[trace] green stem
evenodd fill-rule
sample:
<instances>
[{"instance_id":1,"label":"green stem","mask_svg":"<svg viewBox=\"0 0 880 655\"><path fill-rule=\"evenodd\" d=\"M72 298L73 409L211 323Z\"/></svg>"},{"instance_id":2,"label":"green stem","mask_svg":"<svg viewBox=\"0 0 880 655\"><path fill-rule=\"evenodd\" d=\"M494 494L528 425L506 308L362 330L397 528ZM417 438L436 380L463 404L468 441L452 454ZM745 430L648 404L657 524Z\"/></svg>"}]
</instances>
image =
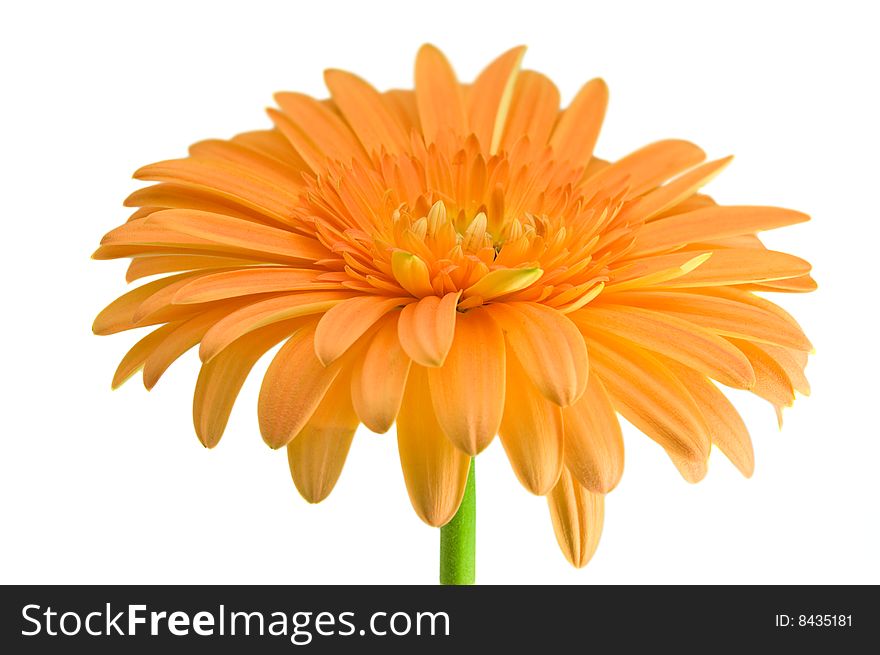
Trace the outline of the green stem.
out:
<instances>
[{"instance_id":1,"label":"green stem","mask_svg":"<svg viewBox=\"0 0 880 655\"><path fill-rule=\"evenodd\" d=\"M475 459L472 457L464 496L460 506L452 520L440 529L440 583L444 585L472 585L475 581L476 512L475 471Z\"/></svg>"}]
</instances>

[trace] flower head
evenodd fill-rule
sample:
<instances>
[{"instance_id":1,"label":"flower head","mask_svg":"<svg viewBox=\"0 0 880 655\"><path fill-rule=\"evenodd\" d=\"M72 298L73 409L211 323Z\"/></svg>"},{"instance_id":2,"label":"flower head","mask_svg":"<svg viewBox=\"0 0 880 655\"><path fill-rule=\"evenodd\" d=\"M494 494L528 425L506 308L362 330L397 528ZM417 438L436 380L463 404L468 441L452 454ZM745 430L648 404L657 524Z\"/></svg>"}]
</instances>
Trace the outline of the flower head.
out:
<instances>
[{"instance_id":1,"label":"flower head","mask_svg":"<svg viewBox=\"0 0 880 655\"><path fill-rule=\"evenodd\" d=\"M601 530L605 496L621 478L624 457L618 413L663 447L684 478L695 483L705 475L711 445L716 444L747 477L753 470L753 452L744 423L714 382L752 391L781 409L808 388L803 371L811 345L793 318L758 292L803 292L815 288L805 260L765 248L756 232L807 220L800 212L769 207L720 206L699 191L730 159L707 162L700 148L681 139L655 142L611 164L593 155L608 97L602 80L588 82L562 111L557 89L544 75L519 69L524 49L514 48L490 64L471 85L460 84L441 52L425 45L416 57L415 90L380 92L349 72L327 70L328 101L293 93L277 93L272 128L194 144L187 158L147 165L134 176L157 183L134 192L125 203L140 209L105 236L95 258L131 258L128 281L159 275L114 301L95 319L96 334L159 325L126 354L113 380L116 386L140 368L148 389L183 352L198 344L202 363L194 398L194 428L205 447L217 445L240 387L259 357L283 342L265 374L258 403L262 438L275 449L286 445L294 484L310 503L325 499L337 481L358 424L380 433L396 425L401 464L412 505L424 522L440 527L454 516L464 493L470 460L499 436L517 477L531 493L547 496L556 536L568 560L581 567L593 555Z\"/></svg>"}]
</instances>

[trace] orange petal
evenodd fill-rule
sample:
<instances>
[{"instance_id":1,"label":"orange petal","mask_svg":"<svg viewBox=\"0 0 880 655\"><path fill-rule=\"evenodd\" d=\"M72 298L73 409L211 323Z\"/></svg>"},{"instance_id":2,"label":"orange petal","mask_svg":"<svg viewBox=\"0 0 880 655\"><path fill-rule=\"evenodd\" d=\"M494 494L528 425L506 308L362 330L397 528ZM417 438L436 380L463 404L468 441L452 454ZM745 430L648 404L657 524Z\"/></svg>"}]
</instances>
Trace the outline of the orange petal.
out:
<instances>
[{"instance_id":1,"label":"orange petal","mask_svg":"<svg viewBox=\"0 0 880 655\"><path fill-rule=\"evenodd\" d=\"M171 208L192 209L217 213L260 222L277 222L276 218L262 211L253 208L241 202L210 189L170 182L163 182L136 190L124 200L125 207L148 207L156 209Z\"/></svg>"},{"instance_id":2,"label":"orange petal","mask_svg":"<svg viewBox=\"0 0 880 655\"><path fill-rule=\"evenodd\" d=\"M289 323L270 326L244 336L211 361L202 365L195 388L193 407L193 418L197 435L202 444L212 449L219 441L227 424L234 402L251 368L264 353L293 332L297 328Z\"/></svg>"},{"instance_id":3,"label":"orange petal","mask_svg":"<svg viewBox=\"0 0 880 655\"><path fill-rule=\"evenodd\" d=\"M817 282L808 274L795 277L745 285L743 287L751 290L777 292L800 293L815 291L818 287Z\"/></svg>"},{"instance_id":4,"label":"orange petal","mask_svg":"<svg viewBox=\"0 0 880 655\"><path fill-rule=\"evenodd\" d=\"M763 351L768 356L773 359L786 374L790 381L794 390L806 396L810 395L810 385L804 371L806 365L807 353L771 344L759 343L752 344Z\"/></svg>"},{"instance_id":5,"label":"orange petal","mask_svg":"<svg viewBox=\"0 0 880 655\"><path fill-rule=\"evenodd\" d=\"M362 157L363 151L358 140L342 119L322 103L304 94L288 92L275 94L275 99L283 113L269 109L269 114L276 126L313 170L317 172L323 169L327 159L349 162L354 158Z\"/></svg>"},{"instance_id":6,"label":"orange petal","mask_svg":"<svg viewBox=\"0 0 880 655\"><path fill-rule=\"evenodd\" d=\"M601 342L590 335L588 339L594 372L600 376L617 411L644 433L662 446L687 480L694 483L705 475L710 446L710 441L704 421L699 409L683 384L655 357L645 351L603 335Z\"/></svg>"},{"instance_id":7,"label":"orange petal","mask_svg":"<svg viewBox=\"0 0 880 655\"><path fill-rule=\"evenodd\" d=\"M326 366L338 359L365 333L383 316L392 310L411 301L409 298L390 298L383 296L359 296L344 301L334 306L322 316L318 324L315 336L315 347L318 358Z\"/></svg>"},{"instance_id":8,"label":"orange petal","mask_svg":"<svg viewBox=\"0 0 880 655\"><path fill-rule=\"evenodd\" d=\"M94 320L92 328L93 332L98 335L107 335L134 328L138 326L135 317L136 312L145 301L155 294L170 286L192 278L193 273L185 273L177 275L170 276L144 284L126 293L115 300L102 310Z\"/></svg>"},{"instance_id":9,"label":"orange petal","mask_svg":"<svg viewBox=\"0 0 880 655\"><path fill-rule=\"evenodd\" d=\"M598 78L592 80L583 86L567 109L563 111L555 128L550 143L556 159L562 161L568 160L578 167L585 166L591 158L604 118L608 100L608 88L604 81Z\"/></svg>"},{"instance_id":10,"label":"orange petal","mask_svg":"<svg viewBox=\"0 0 880 655\"><path fill-rule=\"evenodd\" d=\"M418 51L415 67L415 87L418 110L423 133L427 142L435 141L440 132L450 130L456 135L464 136L467 132L467 119L462 90L448 61L438 49L431 45L425 45Z\"/></svg>"},{"instance_id":11,"label":"orange petal","mask_svg":"<svg viewBox=\"0 0 880 655\"><path fill-rule=\"evenodd\" d=\"M532 383L513 351L508 348L506 364L506 380L504 412L499 431L502 444L514 471L523 486L536 495L544 495L550 492L559 478L563 465L563 421L561 408L541 395Z\"/></svg>"},{"instance_id":12,"label":"orange petal","mask_svg":"<svg viewBox=\"0 0 880 655\"><path fill-rule=\"evenodd\" d=\"M211 274L211 271L196 271L180 278L174 283L158 290L143 301L132 314L132 318L136 326L168 321L191 316L203 310L205 306L178 306L173 303L176 293L190 282ZM237 307L241 303L235 302L225 303L231 307Z\"/></svg>"},{"instance_id":13,"label":"orange petal","mask_svg":"<svg viewBox=\"0 0 880 655\"><path fill-rule=\"evenodd\" d=\"M308 171L309 167L278 129L267 129L265 130L255 130L238 134L231 138L233 142L238 142L286 164L299 171Z\"/></svg>"},{"instance_id":14,"label":"orange petal","mask_svg":"<svg viewBox=\"0 0 880 655\"><path fill-rule=\"evenodd\" d=\"M126 272L126 281L131 282L146 277L161 274L174 272L229 268L253 265L253 261L238 258L203 255L154 255L133 258Z\"/></svg>"},{"instance_id":15,"label":"orange petal","mask_svg":"<svg viewBox=\"0 0 880 655\"><path fill-rule=\"evenodd\" d=\"M565 465L579 483L591 492L604 494L612 490L618 483L623 473L624 461L624 447L620 425L607 393L598 375L591 375L586 391L574 405L563 409Z\"/></svg>"},{"instance_id":16,"label":"orange petal","mask_svg":"<svg viewBox=\"0 0 880 655\"><path fill-rule=\"evenodd\" d=\"M639 196L673 176L699 163L705 158L705 153L697 146L684 140L663 140L648 145L603 168L590 177L583 190L585 197L604 187L615 186L624 182L628 184L630 197Z\"/></svg>"},{"instance_id":17,"label":"orange petal","mask_svg":"<svg viewBox=\"0 0 880 655\"><path fill-rule=\"evenodd\" d=\"M148 356L145 362L143 375L144 385L148 390L152 389L169 366L188 350L198 344L208 329L224 316L229 311L225 306L215 310L198 314L189 319L174 323L175 329L169 332Z\"/></svg>"},{"instance_id":18,"label":"orange petal","mask_svg":"<svg viewBox=\"0 0 880 655\"><path fill-rule=\"evenodd\" d=\"M765 351L749 341L730 338L731 342L744 353L751 363L756 375L756 383L750 390L758 396L766 400L778 408L792 405L794 400L794 390L790 379L781 365Z\"/></svg>"},{"instance_id":19,"label":"orange petal","mask_svg":"<svg viewBox=\"0 0 880 655\"><path fill-rule=\"evenodd\" d=\"M405 481L412 506L423 521L432 526L439 527L449 522L457 511L464 494L470 462L470 457L454 447L442 431L436 419L428 386L426 370L419 366L413 366L408 379L403 401L397 421L398 448Z\"/></svg>"},{"instance_id":20,"label":"orange petal","mask_svg":"<svg viewBox=\"0 0 880 655\"><path fill-rule=\"evenodd\" d=\"M713 286L772 281L801 276L809 272L811 268L810 264L804 260L795 256L780 252L750 248L731 248L712 251L712 256L703 264L684 275L666 283L666 287L690 287Z\"/></svg>"},{"instance_id":21,"label":"orange petal","mask_svg":"<svg viewBox=\"0 0 880 655\"><path fill-rule=\"evenodd\" d=\"M622 210L619 216L628 218L633 217L646 220L665 211L695 194L699 189L717 176L731 161L733 157L727 157L722 159L705 163L685 173L664 185L654 190L628 205Z\"/></svg>"},{"instance_id":22,"label":"orange petal","mask_svg":"<svg viewBox=\"0 0 880 655\"><path fill-rule=\"evenodd\" d=\"M627 253L627 257L641 256L695 242L703 242L753 233L808 221L808 215L796 211L774 207L744 206L709 206L648 223L637 232L633 248Z\"/></svg>"},{"instance_id":23,"label":"orange petal","mask_svg":"<svg viewBox=\"0 0 880 655\"><path fill-rule=\"evenodd\" d=\"M508 343L515 353L529 377L543 395L560 406L570 405L578 399L586 387L589 369L587 351L583 338L574 323L558 311L535 303L513 302L491 304L487 308L504 332Z\"/></svg>"},{"instance_id":24,"label":"orange petal","mask_svg":"<svg viewBox=\"0 0 880 655\"><path fill-rule=\"evenodd\" d=\"M200 356L203 361L208 361L219 353L233 341L246 333L269 324L281 321L325 312L337 304L351 298L352 293L326 292L304 292L274 297L247 305L230 313L210 329L203 339L200 348Z\"/></svg>"},{"instance_id":25,"label":"orange petal","mask_svg":"<svg viewBox=\"0 0 880 655\"><path fill-rule=\"evenodd\" d=\"M382 321L381 325L366 348L363 358L356 364L353 375L351 392L354 409L362 422L371 430L378 433L385 433L393 424L397 417L401 404L411 361L402 348L398 339L398 314L393 314Z\"/></svg>"},{"instance_id":26,"label":"orange petal","mask_svg":"<svg viewBox=\"0 0 880 655\"><path fill-rule=\"evenodd\" d=\"M173 304L193 304L264 293L275 293L302 290L315 291L333 289L342 289L338 283L327 284L316 281L319 272L314 270L275 266L273 267L250 267L224 271L203 276L193 280L180 288L173 297Z\"/></svg>"},{"instance_id":27,"label":"orange petal","mask_svg":"<svg viewBox=\"0 0 880 655\"><path fill-rule=\"evenodd\" d=\"M340 361L325 368L315 355L314 348L315 323L298 330L281 348L273 359L264 377L259 397L258 410L260 430L265 442L272 448L280 448L292 440L306 425L340 370Z\"/></svg>"},{"instance_id":28,"label":"orange petal","mask_svg":"<svg viewBox=\"0 0 880 655\"><path fill-rule=\"evenodd\" d=\"M489 445L499 428L504 406L505 370L505 350L503 334L487 312L480 308L459 315L456 320L454 340L442 367L427 369L431 395L438 422L446 435L458 448L470 455L475 455Z\"/></svg>"},{"instance_id":29,"label":"orange petal","mask_svg":"<svg viewBox=\"0 0 880 655\"><path fill-rule=\"evenodd\" d=\"M91 255L94 260L105 260L132 257L163 255L188 255L215 256L237 258L260 258L257 254L250 251L214 244L206 240L181 234L174 231L165 229L161 230L144 226L145 219L140 218L128 222L108 233L102 240L102 245ZM265 256L266 263L279 261L285 263L295 261L277 256Z\"/></svg>"},{"instance_id":30,"label":"orange petal","mask_svg":"<svg viewBox=\"0 0 880 655\"><path fill-rule=\"evenodd\" d=\"M535 71L520 71L517 79L513 97L500 147L505 150L510 150L521 138L527 138L531 143L543 146L548 140L559 113L559 91L551 80Z\"/></svg>"},{"instance_id":31,"label":"orange petal","mask_svg":"<svg viewBox=\"0 0 880 655\"><path fill-rule=\"evenodd\" d=\"M713 253L707 252L696 254L690 251L641 258L611 271L610 280L605 287L605 293L617 293L659 285L669 286L671 282L684 276L703 265L712 257Z\"/></svg>"},{"instance_id":32,"label":"orange petal","mask_svg":"<svg viewBox=\"0 0 880 655\"><path fill-rule=\"evenodd\" d=\"M349 374L341 374L334 381L306 425L287 446L288 462L293 482L300 493L309 503L318 503L325 499L333 489L340 475L358 424L358 420L351 403Z\"/></svg>"},{"instance_id":33,"label":"orange petal","mask_svg":"<svg viewBox=\"0 0 880 655\"><path fill-rule=\"evenodd\" d=\"M686 387L701 411L709 432L710 438L745 477L751 477L754 470L754 454L751 440L747 429L740 415L724 394L703 375L687 366L667 360L666 365Z\"/></svg>"},{"instance_id":34,"label":"orange petal","mask_svg":"<svg viewBox=\"0 0 880 655\"><path fill-rule=\"evenodd\" d=\"M563 470L558 482L547 498L552 522L557 541L563 553L570 563L578 568L585 566L594 554L601 536L604 518L604 495L591 492L581 486L567 470Z\"/></svg>"},{"instance_id":35,"label":"orange petal","mask_svg":"<svg viewBox=\"0 0 880 655\"><path fill-rule=\"evenodd\" d=\"M408 136L396 116L388 106L382 96L368 83L354 74L344 71L331 69L325 71L324 78L333 100L350 126L368 153L380 153L384 151L395 153L404 151L409 145Z\"/></svg>"},{"instance_id":36,"label":"orange petal","mask_svg":"<svg viewBox=\"0 0 880 655\"><path fill-rule=\"evenodd\" d=\"M149 333L135 344L125 355L115 371L111 385L114 390L119 387L144 366L147 359L154 350L178 327L179 323L169 323Z\"/></svg>"},{"instance_id":37,"label":"orange petal","mask_svg":"<svg viewBox=\"0 0 880 655\"><path fill-rule=\"evenodd\" d=\"M696 193L657 215L655 218L662 218L681 214L709 207L715 207L717 204L714 199L707 195L699 193Z\"/></svg>"},{"instance_id":38,"label":"orange petal","mask_svg":"<svg viewBox=\"0 0 880 655\"><path fill-rule=\"evenodd\" d=\"M190 157L183 159L171 160L159 162L142 167L133 174L136 179L171 183L180 185L193 186L230 201L244 206L276 222L287 223L297 204L300 184L271 182L254 175L248 170L233 164Z\"/></svg>"},{"instance_id":39,"label":"orange petal","mask_svg":"<svg viewBox=\"0 0 880 655\"><path fill-rule=\"evenodd\" d=\"M571 315L572 320L584 331L599 331L619 337L656 353L662 354L692 367L729 386L746 389L755 383L755 376L748 359L725 339L706 329L682 319L659 312L631 307L609 305L601 307L590 307Z\"/></svg>"},{"instance_id":40,"label":"orange petal","mask_svg":"<svg viewBox=\"0 0 880 655\"><path fill-rule=\"evenodd\" d=\"M420 129L418 113L414 91L410 90L393 89L383 93L382 96L390 110L394 112L400 122L404 127L408 134L414 130L418 132Z\"/></svg>"},{"instance_id":41,"label":"orange petal","mask_svg":"<svg viewBox=\"0 0 880 655\"><path fill-rule=\"evenodd\" d=\"M428 296L405 307L401 313L398 323L399 340L404 350L414 362L427 367L442 366L453 340L455 327L457 302L461 292L448 293L442 298L435 296Z\"/></svg>"},{"instance_id":42,"label":"orange petal","mask_svg":"<svg viewBox=\"0 0 880 655\"><path fill-rule=\"evenodd\" d=\"M178 233L203 239L215 244L250 251L310 261L324 259L329 252L316 239L293 233L293 232L219 214L183 209L170 209L156 212L144 219L145 225L154 228L171 230Z\"/></svg>"},{"instance_id":43,"label":"orange petal","mask_svg":"<svg viewBox=\"0 0 880 655\"><path fill-rule=\"evenodd\" d=\"M499 57L486 67L477 78L469 90L468 99L468 114L470 129L484 149L488 148L488 153L493 154L498 150L512 99L521 62L525 52L525 46L519 46L508 51Z\"/></svg>"},{"instance_id":44,"label":"orange petal","mask_svg":"<svg viewBox=\"0 0 880 655\"><path fill-rule=\"evenodd\" d=\"M801 328L792 315L776 304L771 301L756 295L750 291L732 287L707 287L687 292L698 297L706 297L706 296L723 298L735 302L753 306L775 315L781 318L802 332ZM810 345L803 350L811 350Z\"/></svg>"},{"instance_id":45,"label":"orange petal","mask_svg":"<svg viewBox=\"0 0 880 655\"><path fill-rule=\"evenodd\" d=\"M745 302L743 297L736 298L727 291L722 296L717 288L708 288L705 293L691 293L664 291L638 292L627 292L614 296L613 301L657 311L676 316L724 335L772 343L801 350L811 350L812 346L797 324L781 315L753 302Z\"/></svg>"},{"instance_id":46,"label":"orange petal","mask_svg":"<svg viewBox=\"0 0 880 655\"><path fill-rule=\"evenodd\" d=\"M189 153L191 158L199 159L223 167L229 167L250 177L255 177L280 189L289 194L291 187L304 187L302 172L272 157L251 148L239 141L218 139L208 139L189 146Z\"/></svg>"}]
</instances>

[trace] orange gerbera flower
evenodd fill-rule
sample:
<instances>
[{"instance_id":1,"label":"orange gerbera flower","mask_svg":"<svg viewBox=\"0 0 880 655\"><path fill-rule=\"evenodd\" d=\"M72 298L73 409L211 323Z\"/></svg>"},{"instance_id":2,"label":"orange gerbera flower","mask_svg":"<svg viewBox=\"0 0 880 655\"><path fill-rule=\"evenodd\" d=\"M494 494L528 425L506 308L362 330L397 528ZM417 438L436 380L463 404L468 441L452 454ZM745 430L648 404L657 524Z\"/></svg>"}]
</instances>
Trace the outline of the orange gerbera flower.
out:
<instances>
[{"instance_id":1,"label":"orange gerbera flower","mask_svg":"<svg viewBox=\"0 0 880 655\"><path fill-rule=\"evenodd\" d=\"M105 235L95 259L132 258L127 280L161 276L123 295L100 313L93 327L98 335L160 324L127 353L115 374L114 387L141 368L148 389L177 357L198 343L203 364L195 389L194 418L197 435L207 448L218 444L239 389L257 359L283 341L262 382L258 411L261 436L273 449L286 446L293 480L304 499L317 503L331 493L359 423L380 434L396 424L400 458L408 493L419 518L435 527L451 522L464 498L471 462L498 434L515 473L529 492L547 497L556 536L566 557L577 567L589 561L600 537L604 497L622 477L624 454L617 412L662 446L683 476L693 483L704 477L713 443L747 476L753 472L753 450L743 420L711 380L739 389L749 389L778 408L792 404L794 391L809 392L803 371L811 345L793 317L755 292L804 292L816 288L804 259L766 249L755 233L807 220L803 213L771 207L721 206L697 191L729 163L729 157L705 163L703 150L681 139L655 142L611 164L592 155L608 101L604 81L591 80L561 112L557 87L540 73L519 70L524 48L513 49L492 62L471 85L460 84L440 51L425 45L415 61L415 90L379 92L357 76L338 70L326 71L330 100L280 92L269 112L275 128L192 145L189 157L145 166L134 177L158 183L132 193L125 205L139 208L126 223Z\"/></svg>"}]
</instances>

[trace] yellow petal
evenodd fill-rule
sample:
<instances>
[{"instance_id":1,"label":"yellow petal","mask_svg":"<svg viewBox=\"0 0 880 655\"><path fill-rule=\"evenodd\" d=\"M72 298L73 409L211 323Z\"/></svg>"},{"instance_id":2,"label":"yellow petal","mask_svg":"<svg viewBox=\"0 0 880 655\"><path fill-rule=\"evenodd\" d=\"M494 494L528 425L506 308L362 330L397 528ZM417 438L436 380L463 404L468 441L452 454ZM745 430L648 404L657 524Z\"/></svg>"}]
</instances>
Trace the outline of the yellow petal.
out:
<instances>
[{"instance_id":1,"label":"yellow petal","mask_svg":"<svg viewBox=\"0 0 880 655\"><path fill-rule=\"evenodd\" d=\"M504 413L499 430L501 441L515 474L526 489L537 495L544 495L550 492L559 478L563 465L563 421L561 408L541 395L532 383L513 351L508 348L506 364L506 380Z\"/></svg>"},{"instance_id":2,"label":"yellow petal","mask_svg":"<svg viewBox=\"0 0 880 655\"><path fill-rule=\"evenodd\" d=\"M487 274L464 291L463 297L468 298L474 296L480 296L486 301L527 288L543 276L543 270L538 267L522 268L497 269Z\"/></svg>"},{"instance_id":3,"label":"yellow petal","mask_svg":"<svg viewBox=\"0 0 880 655\"><path fill-rule=\"evenodd\" d=\"M587 351L583 338L574 323L558 311L536 303L517 302L513 303L498 303L487 306L488 311L502 329L509 344L531 380L543 395L557 405L566 406L575 402L586 388L589 369Z\"/></svg>"},{"instance_id":4,"label":"yellow petal","mask_svg":"<svg viewBox=\"0 0 880 655\"><path fill-rule=\"evenodd\" d=\"M571 315L572 320L584 331L598 330L624 339L644 348L682 362L729 386L746 389L755 383L755 376L748 359L725 339L706 329L682 319L659 312L631 307L606 305L601 307L590 307Z\"/></svg>"},{"instance_id":5,"label":"yellow petal","mask_svg":"<svg viewBox=\"0 0 880 655\"><path fill-rule=\"evenodd\" d=\"M354 408L361 421L371 430L378 433L385 433L393 424L397 417L401 404L411 361L402 348L398 339L398 314L393 314L383 320L381 325L366 348L363 358L356 364L353 372L351 393Z\"/></svg>"},{"instance_id":6,"label":"yellow petal","mask_svg":"<svg viewBox=\"0 0 880 655\"><path fill-rule=\"evenodd\" d=\"M403 401L397 421L398 449L407 490L413 507L420 518L429 525L439 527L449 522L457 511L464 494L470 462L470 457L454 447L442 431L435 417L425 369L419 366L413 366L408 379Z\"/></svg>"},{"instance_id":7,"label":"yellow petal","mask_svg":"<svg viewBox=\"0 0 880 655\"><path fill-rule=\"evenodd\" d=\"M305 426L341 369L339 361L328 367L324 367L315 355L314 348L315 323L302 328L287 341L274 357L265 375L259 395L258 410L260 430L265 442L272 448L279 448L290 442Z\"/></svg>"},{"instance_id":8,"label":"yellow petal","mask_svg":"<svg viewBox=\"0 0 880 655\"><path fill-rule=\"evenodd\" d=\"M604 118L608 100L608 88L604 81L598 78L592 80L583 86L567 109L563 111L555 128L550 143L556 159L563 161L567 160L576 166L585 166L591 158Z\"/></svg>"},{"instance_id":9,"label":"yellow petal","mask_svg":"<svg viewBox=\"0 0 880 655\"><path fill-rule=\"evenodd\" d=\"M578 568L585 566L594 554L601 536L604 518L604 495L591 492L581 486L567 470L563 470L558 482L547 498L552 522L557 541L563 553L570 563Z\"/></svg>"},{"instance_id":10,"label":"yellow petal","mask_svg":"<svg viewBox=\"0 0 880 655\"><path fill-rule=\"evenodd\" d=\"M623 473L624 461L624 446L619 421L598 375L591 375L586 391L574 405L563 409L565 465L579 483L591 492L604 494L612 490L618 483Z\"/></svg>"},{"instance_id":11,"label":"yellow petal","mask_svg":"<svg viewBox=\"0 0 880 655\"><path fill-rule=\"evenodd\" d=\"M325 499L333 489L340 475L358 424L358 419L352 407L350 392L350 375L344 372L335 379L306 425L287 446L288 462L293 482L300 493L309 503L318 503Z\"/></svg>"},{"instance_id":12,"label":"yellow petal","mask_svg":"<svg viewBox=\"0 0 880 655\"><path fill-rule=\"evenodd\" d=\"M413 361L423 366L431 367L442 366L453 340L457 313L456 308L460 292L446 294L443 298L435 296L428 296L405 307L401 313L398 323L399 340L404 350Z\"/></svg>"},{"instance_id":13,"label":"yellow petal","mask_svg":"<svg viewBox=\"0 0 880 655\"><path fill-rule=\"evenodd\" d=\"M422 297L434 294L429 270L424 261L418 256L403 250L396 250L392 255L391 261L393 274L395 278L406 291L416 297Z\"/></svg>"},{"instance_id":14,"label":"yellow petal","mask_svg":"<svg viewBox=\"0 0 880 655\"><path fill-rule=\"evenodd\" d=\"M484 309L480 308L458 315L456 322L454 339L448 355L442 367L427 369L431 395L438 422L446 435L458 448L470 455L475 455L489 445L499 428L504 406L505 372L505 346L502 332Z\"/></svg>"},{"instance_id":15,"label":"yellow petal","mask_svg":"<svg viewBox=\"0 0 880 655\"><path fill-rule=\"evenodd\" d=\"M397 153L406 149L409 144L408 136L396 116L390 109L381 95L368 83L354 74L339 70L326 70L324 76L325 82L331 93L332 98L368 153L380 153L384 150L391 153Z\"/></svg>"},{"instance_id":16,"label":"yellow petal","mask_svg":"<svg viewBox=\"0 0 880 655\"><path fill-rule=\"evenodd\" d=\"M219 442L227 423L235 400L251 368L263 354L294 331L296 327L289 323L283 323L270 326L251 333L237 340L211 361L202 365L195 388L193 407L193 417L197 436L204 446L212 448Z\"/></svg>"},{"instance_id":17,"label":"yellow petal","mask_svg":"<svg viewBox=\"0 0 880 655\"><path fill-rule=\"evenodd\" d=\"M359 296L344 301L332 307L320 318L315 335L315 347L318 358L326 366L337 360L365 333L384 315L411 300L407 298L390 298L383 296Z\"/></svg>"},{"instance_id":18,"label":"yellow petal","mask_svg":"<svg viewBox=\"0 0 880 655\"><path fill-rule=\"evenodd\" d=\"M489 154L494 154L499 149L521 62L526 49L523 45L508 51L489 64L477 78L469 90L467 103L470 128L484 149L488 148Z\"/></svg>"},{"instance_id":19,"label":"yellow petal","mask_svg":"<svg viewBox=\"0 0 880 655\"><path fill-rule=\"evenodd\" d=\"M450 130L456 135L465 135L467 131L467 119L462 90L449 63L443 54L433 45L425 45L418 51L415 68L415 89L419 115L423 133L427 142L435 141L441 131Z\"/></svg>"}]
</instances>

